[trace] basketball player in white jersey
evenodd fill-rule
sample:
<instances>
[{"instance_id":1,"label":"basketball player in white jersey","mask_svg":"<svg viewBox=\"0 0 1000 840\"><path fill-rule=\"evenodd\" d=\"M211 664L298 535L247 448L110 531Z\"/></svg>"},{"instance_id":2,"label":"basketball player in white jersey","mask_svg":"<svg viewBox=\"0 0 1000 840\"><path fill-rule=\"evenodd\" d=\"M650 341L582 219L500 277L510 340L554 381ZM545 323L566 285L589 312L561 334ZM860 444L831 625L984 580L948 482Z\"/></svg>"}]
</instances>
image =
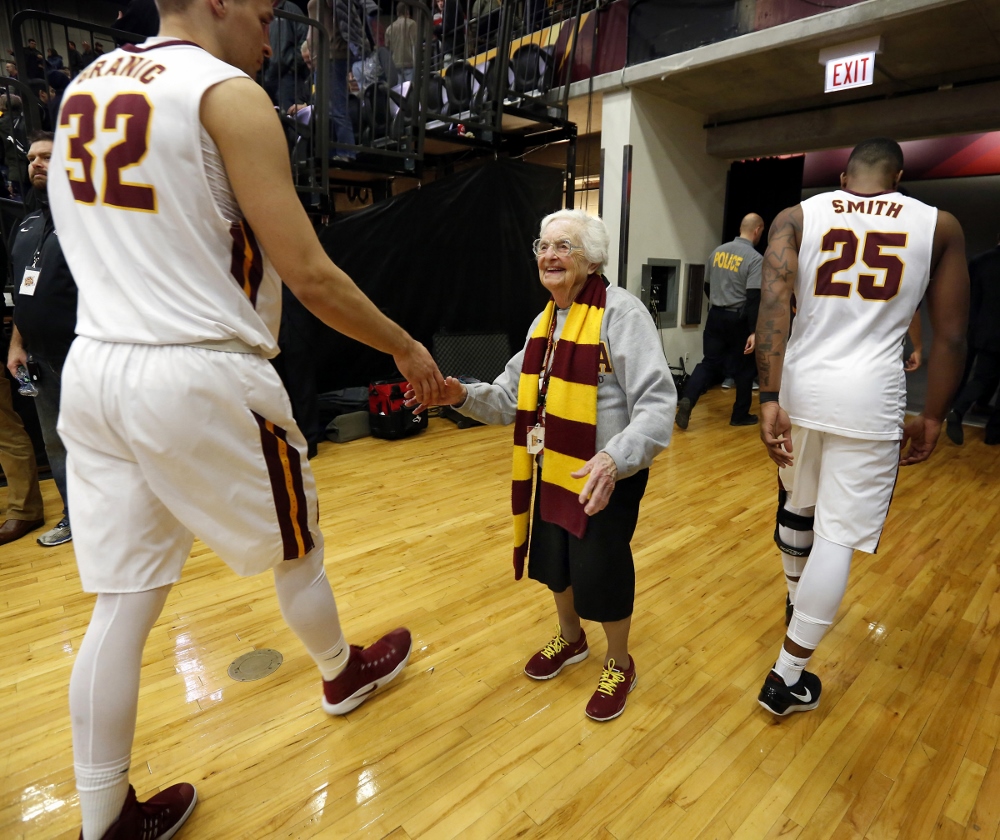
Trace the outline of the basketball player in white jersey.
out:
<instances>
[{"instance_id":1,"label":"basketball player in white jersey","mask_svg":"<svg viewBox=\"0 0 1000 840\"><path fill-rule=\"evenodd\" d=\"M787 637L758 697L762 706L777 715L817 708L821 690L819 677L803 669L834 619L846 589L853 550L876 552L899 467L924 461L934 449L951 399L963 371L968 303L968 280L962 229L954 217L896 191L903 167L902 150L893 140L875 139L861 143L852 151L839 191L818 195L782 212L772 225L763 268L762 298L756 334L762 416L761 436L772 460L779 466L779 501L775 539L781 551L788 588L786 605ZM918 304L927 293L934 333L924 412L905 421L906 391L902 340ZM789 338L792 296L797 309Z\"/></svg>"},{"instance_id":2,"label":"basketball player in white jersey","mask_svg":"<svg viewBox=\"0 0 1000 840\"><path fill-rule=\"evenodd\" d=\"M409 631L397 629L366 649L346 645L323 563L323 537L317 526L316 492L303 436L294 422L287 396L267 359L276 355L282 280L325 324L390 354L427 405L444 399L443 380L427 350L380 312L324 253L295 194L282 130L265 92L251 80L267 53L272 0L159 0L161 36L101 57L78 76L64 93L50 174L50 197L64 252L79 286L78 335L65 365L59 430L67 446L70 491L81 505L74 513L75 546L83 588L97 594L95 610L75 663L70 688L75 768L85 840L172 837L198 800L192 785L176 784L139 804L128 777L143 647L197 535L242 576L272 570L282 612L323 675L323 706L331 715L349 712L402 670L412 649Z\"/></svg>"}]
</instances>

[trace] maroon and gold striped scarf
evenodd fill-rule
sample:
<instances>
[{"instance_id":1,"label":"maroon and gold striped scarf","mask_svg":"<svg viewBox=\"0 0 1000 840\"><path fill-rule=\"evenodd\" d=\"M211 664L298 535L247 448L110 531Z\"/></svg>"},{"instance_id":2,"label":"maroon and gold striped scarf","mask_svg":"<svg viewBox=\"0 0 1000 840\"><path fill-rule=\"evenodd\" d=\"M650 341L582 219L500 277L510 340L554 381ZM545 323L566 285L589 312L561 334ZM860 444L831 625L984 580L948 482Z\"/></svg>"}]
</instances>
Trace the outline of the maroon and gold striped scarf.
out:
<instances>
[{"instance_id":1,"label":"maroon and gold striped scarf","mask_svg":"<svg viewBox=\"0 0 1000 840\"><path fill-rule=\"evenodd\" d=\"M544 521L559 525L578 538L585 536L588 518L578 498L587 478L574 478L570 475L593 457L596 451L597 397L600 348L600 333L606 302L606 285L602 276L591 275L571 307L552 358L545 408L545 439L541 481L539 487L541 516ZM535 457L527 452L527 433L538 421L539 380L544 363L550 327L556 315L555 301L550 300L525 349L518 391L512 475L512 510L514 518L514 557L515 579L521 579L528 550Z\"/></svg>"}]
</instances>

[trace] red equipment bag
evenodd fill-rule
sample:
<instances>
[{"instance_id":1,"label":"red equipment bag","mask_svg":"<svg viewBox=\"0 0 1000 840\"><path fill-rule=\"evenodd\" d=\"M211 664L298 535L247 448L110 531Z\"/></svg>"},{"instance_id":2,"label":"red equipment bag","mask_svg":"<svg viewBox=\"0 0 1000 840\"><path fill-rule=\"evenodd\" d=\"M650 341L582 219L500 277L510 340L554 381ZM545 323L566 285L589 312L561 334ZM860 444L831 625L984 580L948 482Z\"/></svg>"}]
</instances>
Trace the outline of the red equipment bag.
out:
<instances>
[{"instance_id":1,"label":"red equipment bag","mask_svg":"<svg viewBox=\"0 0 1000 840\"><path fill-rule=\"evenodd\" d=\"M415 434L427 427L428 419L426 411L416 416L411 408L404 405L404 395L410 385L403 379L377 381L370 384L369 391L369 418L372 437L394 440Z\"/></svg>"}]
</instances>

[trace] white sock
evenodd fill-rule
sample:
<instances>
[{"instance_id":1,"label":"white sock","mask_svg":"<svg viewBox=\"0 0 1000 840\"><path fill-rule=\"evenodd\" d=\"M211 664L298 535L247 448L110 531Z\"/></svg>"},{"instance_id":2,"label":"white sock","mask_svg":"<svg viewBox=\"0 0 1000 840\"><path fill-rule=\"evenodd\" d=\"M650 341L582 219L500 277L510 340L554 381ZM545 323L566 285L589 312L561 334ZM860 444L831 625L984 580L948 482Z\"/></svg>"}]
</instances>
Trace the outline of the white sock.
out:
<instances>
[{"instance_id":1,"label":"white sock","mask_svg":"<svg viewBox=\"0 0 1000 840\"><path fill-rule=\"evenodd\" d=\"M118 819L128 794L129 782L128 772L130 764L129 756L117 762L91 766L74 765L77 789L79 793L84 840L100 840L111 825Z\"/></svg>"},{"instance_id":2,"label":"white sock","mask_svg":"<svg viewBox=\"0 0 1000 840\"><path fill-rule=\"evenodd\" d=\"M794 656L782 647L777 661L773 669L789 687L794 686L799 681L801 674L811 657L800 658Z\"/></svg>"},{"instance_id":3,"label":"white sock","mask_svg":"<svg viewBox=\"0 0 1000 840\"><path fill-rule=\"evenodd\" d=\"M325 652L318 654L310 652L325 681L333 680L346 668L349 658L350 649L342 635L340 639L335 645Z\"/></svg>"}]
</instances>

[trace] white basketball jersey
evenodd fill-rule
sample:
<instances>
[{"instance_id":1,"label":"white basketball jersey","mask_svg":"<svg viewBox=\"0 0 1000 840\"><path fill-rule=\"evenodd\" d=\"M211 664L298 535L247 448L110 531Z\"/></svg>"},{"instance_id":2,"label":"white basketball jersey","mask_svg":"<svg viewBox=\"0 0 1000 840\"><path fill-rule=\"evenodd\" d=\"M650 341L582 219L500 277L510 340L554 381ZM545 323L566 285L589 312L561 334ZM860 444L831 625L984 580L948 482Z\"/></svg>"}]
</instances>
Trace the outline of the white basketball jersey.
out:
<instances>
[{"instance_id":1,"label":"white basketball jersey","mask_svg":"<svg viewBox=\"0 0 1000 840\"><path fill-rule=\"evenodd\" d=\"M217 83L246 75L191 43L152 37L143 44L117 50L90 64L65 90L49 173L48 192L63 251L79 288L77 333L97 340L143 344L195 344L222 349L246 349L267 357L276 356L281 296L280 280L237 207L217 149L200 123L200 103L205 92Z\"/></svg>"},{"instance_id":2,"label":"white basketball jersey","mask_svg":"<svg viewBox=\"0 0 1000 840\"><path fill-rule=\"evenodd\" d=\"M865 196L839 190L802 201L803 226L795 285L796 312L784 360L780 401L794 423L801 426L857 438L890 440L901 438L906 398L903 347L904 335L928 285L937 209L896 192Z\"/></svg>"}]
</instances>

